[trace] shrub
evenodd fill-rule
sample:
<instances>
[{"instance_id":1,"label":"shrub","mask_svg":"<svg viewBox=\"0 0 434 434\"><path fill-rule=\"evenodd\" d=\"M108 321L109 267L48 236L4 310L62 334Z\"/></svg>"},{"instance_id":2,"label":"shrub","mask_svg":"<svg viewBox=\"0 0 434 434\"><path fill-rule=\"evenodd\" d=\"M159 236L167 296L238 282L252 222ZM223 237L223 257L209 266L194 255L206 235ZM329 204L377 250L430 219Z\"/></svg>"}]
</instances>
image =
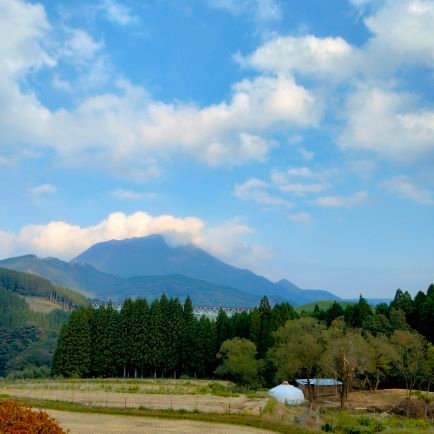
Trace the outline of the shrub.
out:
<instances>
[{"instance_id":1,"label":"shrub","mask_svg":"<svg viewBox=\"0 0 434 434\"><path fill-rule=\"evenodd\" d=\"M31 408L23 406L14 401L4 401L0 403L0 433L11 434L31 434L35 433L42 434L66 434L64 430L44 411L33 411Z\"/></svg>"}]
</instances>

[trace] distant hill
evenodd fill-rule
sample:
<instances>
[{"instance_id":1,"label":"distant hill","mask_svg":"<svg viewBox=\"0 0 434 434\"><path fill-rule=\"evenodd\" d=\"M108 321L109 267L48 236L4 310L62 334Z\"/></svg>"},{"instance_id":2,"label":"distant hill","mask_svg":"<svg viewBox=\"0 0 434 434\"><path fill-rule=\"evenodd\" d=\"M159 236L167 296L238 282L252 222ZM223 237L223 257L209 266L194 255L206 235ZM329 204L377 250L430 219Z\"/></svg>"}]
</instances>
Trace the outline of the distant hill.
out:
<instances>
[{"instance_id":1,"label":"distant hill","mask_svg":"<svg viewBox=\"0 0 434 434\"><path fill-rule=\"evenodd\" d=\"M313 289L303 289L299 288L291 282L285 279L276 282L276 285L280 286L286 289L295 298L296 298L299 304L308 303L313 300L334 300L338 301L343 299L338 297L329 291Z\"/></svg>"},{"instance_id":2,"label":"distant hill","mask_svg":"<svg viewBox=\"0 0 434 434\"><path fill-rule=\"evenodd\" d=\"M68 320L68 313L60 308L64 305L47 300L47 296L57 290L57 297L73 297L78 303L83 297L79 295L75 295L70 291L64 290L55 286L50 282L40 277L25 273L0 268L0 377L13 374L18 376L27 375L34 376L47 375L60 328ZM50 303L50 312L45 313L41 312L40 305ZM36 310L34 308L37 302L41 302Z\"/></svg>"},{"instance_id":3,"label":"distant hill","mask_svg":"<svg viewBox=\"0 0 434 434\"><path fill-rule=\"evenodd\" d=\"M10 291L23 296L30 296L48 298L64 306L87 305L87 299L81 294L63 287L55 285L50 281L44 278L34 274L26 272L21 272L5 268L0 268L0 286Z\"/></svg>"},{"instance_id":4,"label":"distant hill","mask_svg":"<svg viewBox=\"0 0 434 434\"><path fill-rule=\"evenodd\" d=\"M101 272L90 266L81 264L75 264L67 262L54 258L40 258L34 255L26 255L17 257L5 259L0 261L0 267L3 267L19 271L32 273L43 277L58 285L80 292L91 297L97 296L116 299L116 293L122 293L124 290L123 286L124 284L123 279L113 275Z\"/></svg>"}]
</instances>

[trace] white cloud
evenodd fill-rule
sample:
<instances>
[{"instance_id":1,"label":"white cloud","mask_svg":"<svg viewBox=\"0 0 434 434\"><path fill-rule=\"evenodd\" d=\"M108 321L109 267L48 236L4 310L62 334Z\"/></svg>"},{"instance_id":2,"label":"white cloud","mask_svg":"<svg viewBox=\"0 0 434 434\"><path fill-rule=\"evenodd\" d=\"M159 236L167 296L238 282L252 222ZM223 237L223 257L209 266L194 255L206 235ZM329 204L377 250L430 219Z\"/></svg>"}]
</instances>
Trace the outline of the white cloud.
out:
<instances>
[{"instance_id":1,"label":"white cloud","mask_svg":"<svg viewBox=\"0 0 434 434\"><path fill-rule=\"evenodd\" d=\"M350 208L359 205L363 204L367 199L368 195L366 191L361 191L349 196L327 196L319 197L311 201L312 204L322 207L331 207L335 208L346 207Z\"/></svg>"},{"instance_id":2,"label":"white cloud","mask_svg":"<svg viewBox=\"0 0 434 434\"><path fill-rule=\"evenodd\" d=\"M238 220L229 220L217 225L207 225L198 217L178 217L170 215L153 216L144 212L138 212L128 215L121 212L111 214L105 219L95 225L83 227L62 221L52 221L44 225L28 225L24 227L16 234L0 230L0 255L6 256L29 253L34 253L43 256L54 256L69 260L96 243L113 239L121 239L144 236L155 234L162 234L170 244L175 245L187 244L191 243L235 265L254 267L270 257L271 252L259 245L251 245L244 241L243 237L252 233L252 229Z\"/></svg>"},{"instance_id":3,"label":"white cloud","mask_svg":"<svg viewBox=\"0 0 434 434\"><path fill-rule=\"evenodd\" d=\"M434 66L434 52L433 48L434 32L434 2L430 0L388 0L371 15L365 19L365 24L374 36L368 43L366 49L368 55L376 62L391 65L395 67L408 64L413 65Z\"/></svg>"},{"instance_id":4,"label":"white cloud","mask_svg":"<svg viewBox=\"0 0 434 434\"><path fill-rule=\"evenodd\" d=\"M301 157L306 161L310 161L314 159L315 155L315 153L304 148L300 148L298 151Z\"/></svg>"},{"instance_id":5,"label":"white cloud","mask_svg":"<svg viewBox=\"0 0 434 434\"><path fill-rule=\"evenodd\" d=\"M419 99L396 89L407 80L399 75L404 68L434 68L434 2L430 0L388 0L382 1L352 0L353 4L362 8L365 13L363 21L371 35L362 46L352 45L340 37L318 37L313 35L297 36L277 36L266 42L249 55L238 58L243 65L274 74L298 74L315 78L329 99L329 107L344 119L343 130L338 136L338 142L343 148L365 149L385 157L410 162L433 153L434 112L431 103L424 103L422 94ZM336 98L336 86L341 80L347 87L343 94L345 98ZM347 100L344 108L340 108L340 100ZM370 3L375 7L365 8Z\"/></svg>"},{"instance_id":6,"label":"white cloud","mask_svg":"<svg viewBox=\"0 0 434 434\"><path fill-rule=\"evenodd\" d=\"M328 188L329 186L328 178L331 176L331 172L322 171L320 172L315 172L305 166L300 167L293 167L285 170L273 169L271 172L271 179L273 183L280 191L293 194L297 196L303 196L310 193L318 193ZM300 182L300 180L309 181L311 182Z\"/></svg>"},{"instance_id":7,"label":"white cloud","mask_svg":"<svg viewBox=\"0 0 434 434\"><path fill-rule=\"evenodd\" d=\"M280 20L282 15L280 4L277 0L208 0L208 4L213 8L225 11L235 16L244 15L250 16L259 23L261 23Z\"/></svg>"},{"instance_id":8,"label":"white cloud","mask_svg":"<svg viewBox=\"0 0 434 434\"><path fill-rule=\"evenodd\" d=\"M3 36L0 40L0 61L2 76L14 76L33 69L37 69L43 66L54 66L55 60L45 51L46 36L50 28L44 9L41 5L34 5L22 1L0 0L0 25Z\"/></svg>"},{"instance_id":9,"label":"white cloud","mask_svg":"<svg viewBox=\"0 0 434 434\"><path fill-rule=\"evenodd\" d=\"M17 24L11 29L13 43L0 43L0 59L15 73L0 76L0 144L13 150L30 148L54 151L55 155L68 164L88 165L130 174L158 173L160 163L179 154L186 154L199 161L212 166L240 165L252 161L263 161L275 143L263 136L272 128L292 129L308 128L317 125L322 113L322 105L317 96L298 85L291 76L263 77L240 81L234 85L230 100L203 107L179 102L165 103L151 99L143 88L122 80L116 81L116 92L98 94L80 99L74 108L48 109L31 90L24 92L14 74L45 66L53 66L54 62L43 48L50 38L48 25L43 9L30 7L21 2L17 2L22 8L8 8L8 14L0 15L0 28L6 20ZM94 40L83 31L76 28L58 55L84 62L90 67L83 74L83 86L96 86L107 80L101 43ZM1 0L4 5L12 2Z\"/></svg>"},{"instance_id":10,"label":"white cloud","mask_svg":"<svg viewBox=\"0 0 434 434\"><path fill-rule=\"evenodd\" d=\"M362 77L369 80L376 79L392 72L404 65L434 66L434 54L432 41L434 40L434 2L430 0L390 0L382 2L378 2L378 6L363 21L371 36L365 44L360 47L351 45L341 37L318 37L313 35L295 36L277 36L260 46L251 54L245 57L239 56L239 61L243 64L264 71L279 73L295 72L335 81L340 79L350 80ZM358 6L366 6L367 1L358 1Z\"/></svg>"},{"instance_id":11,"label":"white cloud","mask_svg":"<svg viewBox=\"0 0 434 434\"><path fill-rule=\"evenodd\" d=\"M194 106L178 104L166 104L150 100L143 89L124 82L118 82L119 94L105 94L87 98L72 111L63 109L51 111L41 105L34 95L21 93L16 83L5 86L3 95L0 87L0 100L8 101L0 110L5 123L1 140L9 144L31 144L50 148L69 161L81 160L85 153L88 163L117 166L128 165L135 167L148 166L157 159L167 159L170 154L185 153L209 165L238 165L250 161L261 161L266 157L273 143L256 135L274 126L282 125L300 127L316 124L318 117L314 96L299 87L289 78L262 78L242 81L235 86L231 102L200 108Z\"/></svg>"},{"instance_id":12,"label":"white cloud","mask_svg":"<svg viewBox=\"0 0 434 434\"><path fill-rule=\"evenodd\" d=\"M103 0L100 4L98 8L104 13L108 20L116 24L124 26L137 22L138 20L131 10L123 4L120 3L114 0Z\"/></svg>"},{"instance_id":13,"label":"white cloud","mask_svg":"<svg viewBox=\"0 0 434 434\"><path fill-rule=\"evenodd\" d=\"M289 216L290 220L291 220L297 223L301 223L308 224L313 223L313 218L311 214L306 212L301 212L293 214L292 214Z\"/></svg>"},{"instance_id":14,"label":"white cloud","mask_svg":"<svg viewBox=\"0 0 434 434\"><path fill-rule=\"evenodd\" d=\"M268 191L269 185L265 182L256 178L252 178L242 184L236 184L234 191L234 195L238 198L242 200L248 201L252 201L260 205L267 207L283 207L288 209L293 207L292 203L282 198L271 195Z\"/></svg>"},{"instance_id":15,"label":"white cloud","mask_svg":"<svg viewBox=\"0 0 434 434\"><path fill-rule=\"evenodd\" d=\"M410 200L423 205L434 205L434 192L425 188L421 188L412 183L407 177L403 176L398 176L384 182L382 185L387 191L401 198Z\"/></svg>"},{"instance_id":16,"label":"white cloud","mask_svg":"<svg viewBox=\"0 0 434 434\"><path fill-rule=\"evenodd\" d=\"M353 160L348 162L348 167L350 171L360 176L361 178L368 179L370 178L375 170L377 165L375 161L369 160Z\"/></svg>"},{"instance_id":17,"label":"white cloud","mask_svg":"<svg viewBox=\"0 0 434 434\"><path fill-rule=\"evenodd\" d=\"M139 200L143 198L145 194L131 190L119 189L117 189L109 193L113 196L118 199L133 200Z\"/></svg>"},{"instance_id":18,"label":"white cloud","mask_svg":"<svg viewBox=\"0 0 434 434\"><path fill-rule=\"evenodd\" d=\"M280 74L285 73L300 73L317 75L324 75L336 77L345 76L354 69L354 65L355 49L343 39L339 37L318 38L318 37L311 35L299 37L288 36L286 37L277 37L265 43L250 55L246 57L239 57L240 63L246 66L250 66L263 71L269 71Z\"/></svg>"},{"instance_id":19,"label":"white cloud","mask_svg":"<svg viewBox=\"0 0 434 434\"><path fill-rule=\"evenodd\" d=\"M349 98L346 109L348 122L337 141L343 149L360 149L373 151L381 155L404 162L408 162L434 152L434 111L417 108L417 100L413 95L389 91L377 88L361 87Z\"/></svg>"},{"instance_id":20,"label":"white cloud","mask_svg":"<svg viewBox=\"0 0 434 434\"><path fill-rule=\"evenodd\" d=\"M232 264L242 267L258 270L272 257L272 252L260 245L246 243L243 238L253 233L253 229L243 223L238 219L232 219L212 227L205 228L202 236L195 241L196 245L227 261Z\"/></svg>"},{"instance_id":21,"label":"white cloud","mask_svg":"<svg viewBox=\"0 0 434 434\"><path fill-rule=\"evenodd\" d=\"M79 63L88 62L94 59L104 46L104 44L100 41L95 41L90 34L81 29L67 29L68 37L61 51L61 56L67 57L67 58L75 63Z\"/></svg>"},{"instance_id":22,"label":"white cloud","mask_svg":"<svg viewBox=\"0 0 434 434\"><path fill-rule=\"evenodd\" d=\"M54 185L50 184L42 184L34 187L28 188L28 192L36 201L42 200L53 194L57 192L57 188Z\"/></svg>"}]
</instances>

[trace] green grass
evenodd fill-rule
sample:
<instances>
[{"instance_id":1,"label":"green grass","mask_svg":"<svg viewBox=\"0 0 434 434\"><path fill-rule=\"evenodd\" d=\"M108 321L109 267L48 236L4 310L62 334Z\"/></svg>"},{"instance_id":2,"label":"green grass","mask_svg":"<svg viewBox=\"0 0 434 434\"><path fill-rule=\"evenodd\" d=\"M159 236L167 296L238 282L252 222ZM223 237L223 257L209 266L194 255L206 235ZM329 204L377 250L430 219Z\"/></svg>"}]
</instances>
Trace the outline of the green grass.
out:
<instances>
[{"instance_id":1,"label":"green grass","mask_svg":"<svg viewBox=\"0 0 434 434\"><path fill-rule=\"evenodd\" d=\"M321 300L323 301L318 301L309 303L296 307L295 309L299 314L303 311L308 312L313 312L315 308L315 305L318 305L319 309L324 310L326 310L333 305L334 301L332 300ZM344 310L348 305L352 305L357 303L351 302L347 302L341 301L343 302L337 302Z\"/></svg>"},{"instance_id":2,"label":"green grass","mask_svg":"<svg viewBox=\"0 0 434 434\"><path fill-rule=\"evenodd\" d=\"M197 410L191 412L183 410L182 411L172 410L158 410L142 408L136 409L125 409L98 407L91 407L79 404L45 400L23 399L17 399L20 403L33 407L63 411L93 414L103 414L125 416L147 417L154 418L178 419L214 423L247 426L281 433L294 434L305 434L313 431L293 425L287 424L281 422L262 419L260 416L241 415L235 414L205 413L198 412Z\"/></svg>"},{"instance_id":3,"label":"green grass","mask_svg":"<svg viewBox=\"0 0 434 434\"><path fill-rule=\"evenodd\" d=\"M357 413L348 411L330 410L323 411L322 423L323 431L341 434L366 434L373 433L396 434L423 434L429 432L434 432L434 426L432 422L428 422L421 419L411 419L399 416L388 414Z\"/></svg>"}]
</instances>

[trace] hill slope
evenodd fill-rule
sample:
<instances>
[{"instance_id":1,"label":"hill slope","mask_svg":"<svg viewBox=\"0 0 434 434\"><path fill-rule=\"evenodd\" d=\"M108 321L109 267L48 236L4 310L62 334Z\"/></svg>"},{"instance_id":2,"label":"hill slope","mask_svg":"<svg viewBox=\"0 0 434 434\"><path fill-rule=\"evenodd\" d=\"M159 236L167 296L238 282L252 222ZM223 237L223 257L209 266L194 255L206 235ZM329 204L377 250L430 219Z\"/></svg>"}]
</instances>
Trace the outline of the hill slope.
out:
<instances>
[{"instance_id":1,"label":"hill slope","mask_svg":"<svg viewBox=\"0 0 434 434\"><path fill-rule=\"evenodd\" d=\"M30 297L34 300L46 300L47 290L51 291L56 287L46 280L29 274L4 269L0 269L0 376L5 376L14 371L21 371L20 376L26 371L26 375L48 375L49 367L61 325L67 321L68 313L60 309L60 305L57 305L57 309L49 313L34 312L26 301L26 297Z\"/></svg>"}]
</instances>

